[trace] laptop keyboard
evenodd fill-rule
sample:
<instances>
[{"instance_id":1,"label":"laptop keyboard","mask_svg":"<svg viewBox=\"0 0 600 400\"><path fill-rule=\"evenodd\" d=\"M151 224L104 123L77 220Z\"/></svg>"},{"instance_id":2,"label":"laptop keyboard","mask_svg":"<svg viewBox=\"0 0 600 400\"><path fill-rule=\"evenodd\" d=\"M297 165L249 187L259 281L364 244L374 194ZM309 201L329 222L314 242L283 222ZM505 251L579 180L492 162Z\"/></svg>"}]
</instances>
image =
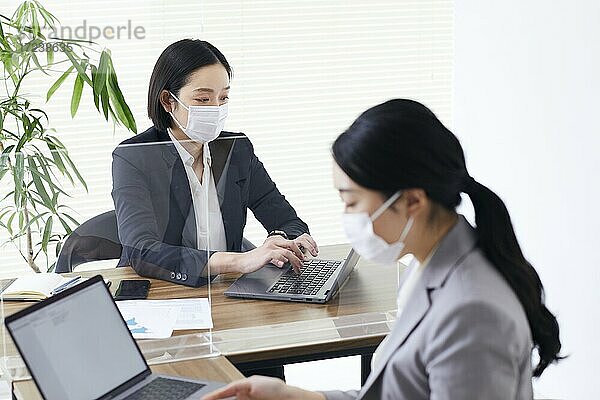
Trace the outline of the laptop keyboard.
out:
<instances>
[{"instance_id":1,"label":"laptop keyboard","mask_svg":"<svg viewBox=\"0 0 600 400\"><path fill-rule=\"evenodd\" d=\"M205 385L197 383L159 377L153 380L148 384L125 398L124 400L181 400L185 399L197 391L205 386Z\"/></svg>"},{"instance_id":2,"label":"laptop keyboard","mask_svg":"<svg viewBox=\"0 0 600 400\"><path fill-rule=\"evenodd\" d=\"M300 274L296 274L292 269L286 271L268 291L269 293L288 294L316 295L342 263L342 261L323 260L317 259L312 259L305 262Z\"/></svg>"}]
</instances>

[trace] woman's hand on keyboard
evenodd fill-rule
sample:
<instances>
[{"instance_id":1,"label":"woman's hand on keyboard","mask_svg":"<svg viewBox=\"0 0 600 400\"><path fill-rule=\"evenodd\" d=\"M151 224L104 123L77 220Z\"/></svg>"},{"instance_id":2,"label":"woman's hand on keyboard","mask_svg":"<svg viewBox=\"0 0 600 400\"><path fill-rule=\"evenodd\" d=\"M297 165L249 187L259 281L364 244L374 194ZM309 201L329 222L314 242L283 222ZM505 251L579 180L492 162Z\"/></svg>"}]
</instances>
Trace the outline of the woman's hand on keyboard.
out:
<instances>
[{"instance_id":1,"label":"woman's hand on keyboard","mask_svg":"<svg viewBox=\"0 0 600 400\"><path fill-rule=\"evenodd\" d=\"M294 241L286 239L280 236L271 236L264 241L263 245L245 253L239 253L238 266L238 272L247 273L254 272L270 262L280 268L289 262L294 270L294 271L299 272L303 265L304 255Z\"/></svg>"}]
</instances>

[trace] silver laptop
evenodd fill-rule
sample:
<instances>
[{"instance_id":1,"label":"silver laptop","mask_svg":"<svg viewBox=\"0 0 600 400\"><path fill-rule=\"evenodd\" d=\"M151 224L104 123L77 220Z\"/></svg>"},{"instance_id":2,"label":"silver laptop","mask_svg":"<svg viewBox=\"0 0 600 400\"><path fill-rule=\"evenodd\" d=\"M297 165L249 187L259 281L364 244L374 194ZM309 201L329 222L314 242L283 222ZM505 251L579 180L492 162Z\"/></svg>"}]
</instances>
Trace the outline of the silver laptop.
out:
<instances>
[{"instance_id":1,"label":"silver laptop","mask_svg":"<svg viewBox=\"0 0 600 400\"><path fill-rule=\"evenodd\" d=\"M352 249L344 260L327 260L315 258L304 262L304 266L299 274L295 273L291 266L280 268L270 264L252 273L241 276L224 292L226 296L235 297L319 303L325 303L332 299L347 279L357 263L359 258L358 254Z\"/></svg>"},{"instance_id":2,"label":"silver laptop","mask_svg":"<svg viewBox=\"0 0 600 400\"><path fill-rule=\"evenodd\" d=\"M140 400L157 399L168 400L198 399L200 394L204 394L224 385L221 384L153 374L125 323L102 277L98 275L78 285L6 318L5 324L43 398L49 400L82 400L101 399Z\"/></svg>"}]
</instances>

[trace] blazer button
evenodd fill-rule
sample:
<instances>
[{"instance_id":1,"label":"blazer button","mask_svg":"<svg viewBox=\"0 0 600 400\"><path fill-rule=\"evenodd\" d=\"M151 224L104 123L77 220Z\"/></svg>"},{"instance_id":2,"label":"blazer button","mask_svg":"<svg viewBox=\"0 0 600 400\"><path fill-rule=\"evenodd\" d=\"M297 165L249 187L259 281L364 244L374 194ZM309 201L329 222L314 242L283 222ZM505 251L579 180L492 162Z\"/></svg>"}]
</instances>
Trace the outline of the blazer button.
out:
<instances>
[{"instance_id":1,"label":"blazer button","mask_svg":"<svg viewBox=\"0 0 600 400\"><path fill-rule=\"evenodd\" d=\"M170 277L172 278L170 279L175 279L175 272L171 272Z\"/></svg>"},{"instance_id":2,"label":"blazer button","mask_svg":"<svg viewBox=\"0 0 600 400\"><path fill-rule=\"evenodd\" d=\"M186 273L183 273L182 276L182 280L185 281L186 281L188 277Z\"/></svg>"},{"instance_id":3,"label":"blazer button","mask_svg":"<svg viewBox=\"0 0 600 400\"><path fill-rule=\"evenodd\" d=\"M180 274L182 273L177 273L176 275L176 279L179 280L181 280L182 275Z\"/></svg>"}]
</instances>

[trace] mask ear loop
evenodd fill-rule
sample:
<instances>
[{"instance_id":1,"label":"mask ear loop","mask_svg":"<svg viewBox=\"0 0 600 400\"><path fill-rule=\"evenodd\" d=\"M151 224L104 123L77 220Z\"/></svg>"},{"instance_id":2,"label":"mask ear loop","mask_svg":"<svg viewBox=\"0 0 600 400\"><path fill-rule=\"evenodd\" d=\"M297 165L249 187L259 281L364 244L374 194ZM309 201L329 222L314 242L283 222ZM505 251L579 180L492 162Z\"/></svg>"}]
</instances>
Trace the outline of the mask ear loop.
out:
<instances>
[{"instance_id":1,"label":"mask ear loop","mask_svg":"<svg viewBox=\"0 0 600 400\"><path fill-rule=\"evenodd\" d=\"M383 212L401 196L402 192L403 191L398 191L382 204L371 216L371 221L373 221L379 217Z\"/></svg>"},{"instance_id":2,"label":"mask ear loop","mask_svg":"<svg viewBox=\"0 0 600 400\"><path fill-rule=\"evenodd\" d=\"M404 243L405 240L412 227L415 219L411 216L408 220L400 236L399 241L400 242ZM397 287L400 288L400 275L401 277L400 268L401 264L399 259L397 262ZM413 256L407 267L405 271L410 271L414 268L414 264L416 260Z\"/></svg>"},{"instance_id":3,"label":"mask ear loop","mask_svg":"<svg viewBox=\"0 0 600 400\"><path fill-rule=\"evenodd\" d=\"M182 125L177 119L172 112L173 111L168 111L169 114L173 119L180 129L181 129L184 133L187 128L188 127L183 127ZM188 111L188 120L189 118L189 107L188 107L182 102L171 92L169 90L169 94L183 107Z\"/></svg>"}]
</instances>

